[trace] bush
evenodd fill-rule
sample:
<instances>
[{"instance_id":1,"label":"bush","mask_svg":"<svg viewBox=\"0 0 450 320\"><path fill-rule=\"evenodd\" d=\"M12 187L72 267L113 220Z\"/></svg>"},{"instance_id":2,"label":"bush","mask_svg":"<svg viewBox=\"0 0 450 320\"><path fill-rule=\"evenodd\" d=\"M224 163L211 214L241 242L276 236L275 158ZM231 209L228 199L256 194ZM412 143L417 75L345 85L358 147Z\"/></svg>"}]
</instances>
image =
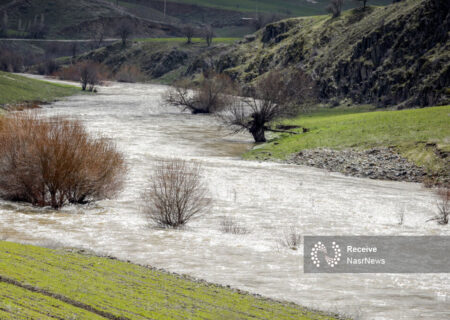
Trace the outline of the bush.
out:
<instances>
[{"instance_id":1,"label":"bush","mask_svg":"<svg viewBox=\"0 0 450 320\"><path fill-rule=\"evenodd\" d=\"M214 113L223 110L232 100L230 95L234 93L234 85L231 79L227 76L223 74L212 74L205 78L198 88L191 88L187 82L180 82L167 92L165 99L166 103L174 105L190 111L194 114L207 113Z\"/></svg>"},{"instance_id":2,"label":"bush","mask_svg":"<svg viewBox=\"0 0 450 320\"><path fill-rule=\"evenodd\" d=\"M142 81L146 78L145 77L141 72L137 66L131 65L123 65L116 74L115 79L116 77L116 81L122 82L133 83L137 82Z\"/></svg>"},{"instance_id":3,"label":"bush","mask_svg":"<svg viewBox=\"0 0 450 320\"><path fill-rule=\"evenodd\" d=\"M439 200L437 204L438 214L435 218L430 219L429 221L436 221L441 225L446 225L449 223L450 209L450 188L440 188L442 189L438 189L437 194L439 198Z\"/></svg>"},{"instance_id":4,"label":"bush","mask_svg":"<svg viewBox=\"0 0 450 320\"><path fill-rule=\"evenodd\" d=\"M210 207L211 201L207 196L208 191L203 182L200 174L201 168L199 164L190 164L182 160L173 160L165 162L161 162L157 167L152 177L148 191L142 196L145 203L144 212L148 217L152 221L161 227L169 227L176 228L185 225L189 220L202 214Z\"/></svg>"},{"instance_id":5,"label":"bush","mask_svg":"<svg viewBox=\"0 0 450 320\"><path fill-rule=\"evenodd\" d=\"M93 201L111 197L120 189L125 168L123 156L116 149L113 143L103 138L94 138L87 133L81 122L59 118L42 119L31 113L4 116L0 121L0 197L7 200L27 202L40 207L49 206L58 209L69 203L82 204Z\"/></svg>"},{"instance_id":6,"label":"bush","mask_svg":"<svg viewBox=\"0 0 450 320\"><path fill-rule=\"evenodd\" d=\"M221 231L225 233L229 233L239 235L249 234L249 230L244 226L239 223L232 218L230 217L223 217L221 223L220 222L221 230Z\"/></svg>"}]
</instances>

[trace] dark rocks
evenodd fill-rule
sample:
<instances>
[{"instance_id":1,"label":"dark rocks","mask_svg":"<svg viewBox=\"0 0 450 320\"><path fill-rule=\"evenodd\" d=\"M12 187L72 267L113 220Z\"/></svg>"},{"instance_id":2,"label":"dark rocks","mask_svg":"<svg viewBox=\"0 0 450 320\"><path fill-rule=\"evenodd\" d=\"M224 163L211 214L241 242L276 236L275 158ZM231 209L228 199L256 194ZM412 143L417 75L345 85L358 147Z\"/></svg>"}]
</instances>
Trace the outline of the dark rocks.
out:
<instances>
[{"instance_id":1,"label":"dark rocks","mask_svg":"<svg viewBox=\"0 0 450 320\"><path fill-rule=\"evenodd\" d=\"M339 150L323 149L305 150L292 156L288 162L301 165L305 165L342 173L346 175L375 179L414 182L423 182L426 176L425 170L413 164L398 154L391 148L375 148L370 150L360 151L352 149Z\"/></svg>"}]
</instances>

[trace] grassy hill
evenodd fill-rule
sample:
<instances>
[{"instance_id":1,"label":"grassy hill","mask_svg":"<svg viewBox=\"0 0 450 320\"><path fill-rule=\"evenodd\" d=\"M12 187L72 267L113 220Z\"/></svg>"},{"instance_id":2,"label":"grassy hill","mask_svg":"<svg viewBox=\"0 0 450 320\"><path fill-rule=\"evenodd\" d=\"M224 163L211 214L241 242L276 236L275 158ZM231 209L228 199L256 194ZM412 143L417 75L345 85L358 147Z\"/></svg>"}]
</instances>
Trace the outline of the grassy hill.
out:
<instances>
[{"instance_id":1,"label":"grassy hill","mask_svg":"<svg viewBox=\"0 0 450 320\"><path fill-rule=\"evenodd\" d=\"M101 24L104 28L106 32L106 36L115 36L115 28L121 21L126 20L131 21L134 25L137 34L141 35L166 36L179 34L176 28L169 25L162 24L139 18L131 14L121 7L113 5L110 1L102 0L21 0L11 1L7 0L0 0L0 13L2 18L5 11L8 17L8 27L11 36L27 35L26 27L36 23L43 22L47 30L46 38L89 38L93 28ZM19 30L19 24L21 27L22 31Z\"/></svg>"},{"instance_id":2,"label":"grassy hill","mask_svg":"<svg viewBox=\"0 0 450 320\"><path fill-rule=\"evenodd\" d=\"M62 250L51 250L32 246L0 241L0 319L7 319L184 319L267 319L330 320L336 317L305 309L295 304L278 302L262 298L208 283L193 281L184 277L115 260L80 254Z\"/></svg>"},{"instance_id":3,"label":"grassy hill","mask_svg":"<svg viewBox=\"0 0 450 320\"><path fill-rule=\"evenodd\" d=\"M224 72L242 82L251 82L272 69L288 70L299 65L318 80L321 99L340 99L349 96L355 103L372 103L382 106L403 104L403 106L425 106L450 103L450 40L448 31L450 27L450 2L443 0L409 0L385 7L370 7L365 10L355 9L344 12L340 17L334 19L329 15L289 19L271 24L256 34L256 40L245 43L237 44L217 58L215 63L219 72Z\"/></svg>"},{"instance_id":4,"label":"grassy hill","mask_svg":"<svg viewBox=\"0 0 450 320\"><path fill-rule=\"evenodd\" d=\"M44 81L32 79L17 75L0 71L0 106L10 104L17 104L29 102L49 102L59 98L82 92L81 90L74 86L52 83Z\"/></svg>"}]
</instances>

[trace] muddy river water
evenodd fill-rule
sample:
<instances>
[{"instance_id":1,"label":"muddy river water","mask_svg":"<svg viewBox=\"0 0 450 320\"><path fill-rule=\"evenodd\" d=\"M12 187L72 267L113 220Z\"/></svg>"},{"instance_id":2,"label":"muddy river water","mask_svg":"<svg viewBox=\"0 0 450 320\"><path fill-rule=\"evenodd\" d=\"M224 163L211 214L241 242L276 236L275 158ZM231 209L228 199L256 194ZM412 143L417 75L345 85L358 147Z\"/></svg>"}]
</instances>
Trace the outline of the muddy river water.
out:
<instances>
[{"instance_id":1,"label":"muddy river water","mask_svg":"<svg viewBox=\"0 0 450 320\"><path fill-rule=\"evenodd\" d=\"M284 164L243 161L238 158L240 154L252 147L250 135L229 135L214 118L207 116L194 116L161 104L161 96L167 88L155 85L111 83L95 95L79 95L45 106L40 112L46 115L61 115L81 119L92 133L99 132L115 140L119 149L125 153L129 169L124 190L116 199L102 201L88 206L70 206L60 212L0 201L0 239L55 247L62 246L83 248L179 273L183 273L213 282L231 286L277 299L293 301L309 307L339 312L362 319L450 319L450 274L304 274L302 250L291 250L281 245L280 240L291 225L304 235L450 235L450 228L424 222L436 213L436 199L432 192L418 184L380 181L348 177L311 168ZM173 157L201 161L214 203L209 213L191 223L183 230L159 230L151 227L142 214L140 196L157 159ZM251 232L241 235L223 233L220 228L223 217L231 217ZM404 224L399 226L399 214L404 211Z\"/></svg>"}]
</instances>

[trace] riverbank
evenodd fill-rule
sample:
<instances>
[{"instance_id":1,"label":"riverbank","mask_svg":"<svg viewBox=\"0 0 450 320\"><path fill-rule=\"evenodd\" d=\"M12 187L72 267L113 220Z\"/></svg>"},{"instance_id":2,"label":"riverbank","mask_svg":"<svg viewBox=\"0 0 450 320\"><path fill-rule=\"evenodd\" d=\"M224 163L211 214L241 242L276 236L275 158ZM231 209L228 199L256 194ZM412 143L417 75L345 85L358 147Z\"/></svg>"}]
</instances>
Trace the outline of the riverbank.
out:
<instances>
[{"instance_id":1,"label":"riverbank","mask_svg":"<svg viewBox=\"0 0 450 320\"><path fill-rule=\"evenodd\" d=\"M33 106L42 103L48 103L64 97L76 94L81 92L80 88L71 85L56 83L33 79L10 73L0 71L0 109L6 109L15 108L19 105Z\"/></svg>"},{"instance_id":2,"label":"riverbank","mask_svg":"<svg viewBox=\"0 0 450 320\"><path fill-rule=\"evenodd\" d=\"M0 241L0 318L5 319L30 318L48 319L56 317L67 319L81 318L86 319L160 319L164 318L177 319L318 319L338 319L337 317L318 312L308 310L292 303L285 303L263 298L239 291L182 276L105 257L99 257L62 249L54 250L33 246Z\"/></svg>"},{"instance_id":3,"label":"riverbank","mask_svg":"<svg viewBox=\"0 0 450 320\"><path fill-rule=\"evenodd\" d=\"M298 131L297 135L283 134L275 135L266 143L258 146L244 155L245 159L282 161L302 165L306 165L354 176L385 180L420 182L429 185L448 185L450 181L450 168L448 158L450 150L450 131L449 122L450 106L435 107L397 111L371 111L368 106L358 108L340 107L333 109L323 109L307 115L283 121L280 125L294 127L291 131Z\"/></svg>"}]
</instances>

